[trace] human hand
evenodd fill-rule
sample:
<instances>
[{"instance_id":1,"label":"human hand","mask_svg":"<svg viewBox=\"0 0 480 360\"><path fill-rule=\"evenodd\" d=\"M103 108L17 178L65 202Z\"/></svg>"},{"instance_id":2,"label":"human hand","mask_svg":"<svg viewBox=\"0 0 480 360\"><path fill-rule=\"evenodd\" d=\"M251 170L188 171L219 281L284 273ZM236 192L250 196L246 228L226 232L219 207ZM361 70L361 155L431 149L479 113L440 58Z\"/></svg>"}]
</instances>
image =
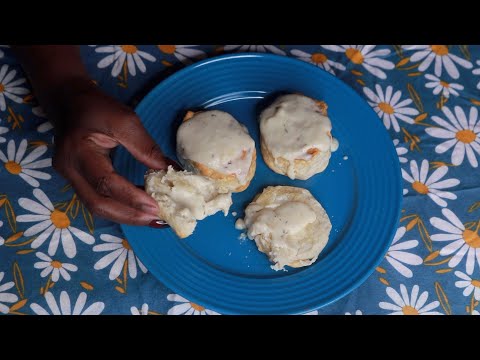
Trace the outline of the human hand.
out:
<instances>
[{"instance_id":1,"label":"human hand","mask_svg":"<svg viewBox=\"0 0 480 360\"><path fill-rule=\"evenodd\" d=\"M149 225L155 227L161 227L158 217L158 206L155 200L143 191L115 172L109 155L111 150L121 144L137 159L151 169L166 169L170 162L163 155L160 149L145 129L137 115L128 107L118 102L91 84L81 84L81 86L74 85L65 91L61 105L55 112L55 118L61 117L61 121L52 120L57 124L53 162L54 168L71 182L79 197L90 211L97 215L116 222L135 225Z\"/></svg>"}]
</instances>

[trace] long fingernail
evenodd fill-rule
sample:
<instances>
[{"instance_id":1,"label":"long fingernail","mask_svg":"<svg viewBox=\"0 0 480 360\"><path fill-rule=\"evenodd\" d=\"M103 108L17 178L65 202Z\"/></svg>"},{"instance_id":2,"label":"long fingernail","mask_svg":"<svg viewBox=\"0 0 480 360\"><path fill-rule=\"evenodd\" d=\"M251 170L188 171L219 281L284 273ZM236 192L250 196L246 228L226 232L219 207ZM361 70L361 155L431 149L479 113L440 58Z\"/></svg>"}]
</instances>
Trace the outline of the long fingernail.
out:
<instances>
[{"instance_id":1,"label":"long fingernail","mask_svg":"<svg viewBox=\"0 0 480 360\"><path fill-rule=\"evenodd\" d=\"M169 226L165 221L161 220L152 220L149 225L150 227L155 228L164 228Z\"/></svg>"}]
</instances>

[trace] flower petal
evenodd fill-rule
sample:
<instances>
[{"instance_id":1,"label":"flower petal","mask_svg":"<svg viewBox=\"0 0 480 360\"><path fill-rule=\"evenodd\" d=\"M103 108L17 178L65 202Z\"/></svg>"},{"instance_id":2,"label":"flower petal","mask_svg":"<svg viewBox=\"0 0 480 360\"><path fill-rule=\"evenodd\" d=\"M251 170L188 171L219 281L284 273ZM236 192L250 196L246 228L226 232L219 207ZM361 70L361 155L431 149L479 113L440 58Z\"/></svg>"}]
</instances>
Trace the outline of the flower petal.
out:
<instances>
[{"instance_id":1,"label":"flower petal","mask_svg":"<svg viewBox=\"0 0 480 360\"><path fill-rule=\"evenodd\" d=\"M75 243L71 234L69 230L67 229L62 229L61 232L61 236L60 234L61 239L62 247L66 256L71 259L75 257L77 252Z\"/></svg>"},{"instance_id":2,"label":"flower petal","mask_svg":"<svg viewBox=\"0 0 480 360\"><path fill-rule=\"evenodd\" d=\"M79 315L81 314L84 307L87 299L87 295L85 292L81 292L78 297L75 304L72 314L73 315Z\"/></svg>"},{"instance_id":3,"label":"flower petal","mask_svg":"<svg viewBox=\"0 0 480 360\"><path fill-rule=\"evenodd\" d=\"M32 303L30 306L31 309L35 314L40 315L50 315L44 308L35 303Z\"/></svg>"},{"instance_id":4,"label":"flower petal","mask_svg":"<svg viewBox=\"0 0 480 360\"><path fill-rule=\"evenodd\" d=\"M389 256L386 256L386 260L391 264L394 269L407 278L411 278L413 276L413 272L400 262L398 260L394 259Z\"/></svg>"},{"instance_id":5,"label":"flower petal","mask_svg":"<svg viewBox=\"0 0 480 360\"><path fill-rule=\"evenodd\" d=\"M61 315L60 309L59 308L51 292L47 292L45 295L45 298L50 309L53 315Z\"/></svg>"},{"instance_id":6,"label":"flower petal","mask_svg":"<svg viewBox=\"0 0 480 360\"><path fill-rule=\"evenodd\" d=\"M50 256L54 256L56 254L60 240L61 230L62 229L56 228L50 241L48 249L48 252Z\"/></svg>"},{"instance_id":7,"label":"flower petal","mask_svg":"<svg viewBox=\"0 0 480 360\"><path fill-rule=\"evenodd\" d=\"M469 247L466 243L450 260L448 263L448 266L452 268L456 267L462 260L467 251L468 251Z\"/></svg>"},{"instance_id":8,"label":"flower petal","mask_svg":"<svg viewBox=\"0 0 480 360\"><path fill-rule=\"evenodd\" d=\"M460 249L465 243L466 242L462 239L461 239L454 241L442 248L439 255L446 256L450 255Z\"/></svg>"},{"instance_id":9,"label":"flower petal","mask_svg":"<svg viewBox=\"0 0 480 360\"><path fill-rule=\"evenodd\" d=\"M102 302L96 302L86 308L82 315L98 315L102 313L105 307L105 304Z\"/></svg>"},{"instance_id":10,"label":"flower petal","mask_svg":"<svg viewBox=\"0 0 480 360\"><path fill-rule=\"evenodd\" d=\"M427 180L425 183L428 187L433 184L435 183L443 177L448 171L448 167L446 166L441 166L435 170Z\"/></svg>"},{"instance_id":11,"label":"flower petal","mask_svg":"<svg viewBox=\"0 0 480 360\"><path fill-rule=\"evenodd\" d=\"M83 242L89 245L93 244L95 241L94 237L87 233L78 229L78 228L71 226L67 229L71 231L71 233Z\"/></svg>"},{"instance_id":12,"label":"flower petal","mask_svg":"<svg viewBox=\"0 0 480 360\"><path fill-rule=\"evenodd\" d=\"M397 291L390 287L387 287L386 292L387 294L395 303L396 304L401 307L405 306L405 302Z\"/></svg>"},{"instance_id":13,"label":"flower petal","mask_svg":"<svg viewBox=\"0 0 480 360\"><path fill-rule=\"evenodd\" d=\"M51 211L53 211L55 210L53 205L50 200L46 195L41 189L34 189L33 192L33 194L35 197L40 203ZM31 209L28 209L33 212L35 212Z\"/></svg>"}]
</instances>

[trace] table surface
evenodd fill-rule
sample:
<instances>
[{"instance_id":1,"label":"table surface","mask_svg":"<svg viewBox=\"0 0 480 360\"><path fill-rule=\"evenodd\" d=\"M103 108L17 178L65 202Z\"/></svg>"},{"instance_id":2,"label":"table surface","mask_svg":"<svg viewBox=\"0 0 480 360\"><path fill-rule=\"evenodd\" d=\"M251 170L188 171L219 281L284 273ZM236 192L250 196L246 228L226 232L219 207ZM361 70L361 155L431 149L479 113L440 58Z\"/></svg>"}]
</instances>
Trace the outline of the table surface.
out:
<instances>
[{"instance_id":1,"label":"table surface","mask_svg":"<svg viewBox=\"0 0 480 360\"><path fill-rule=\"evenodd\" d=\"M229 52L248 51L268 52L302 59L332 73L348 84L370 103L387 129L396 147L402 169L404 199L399 227L386 257L364 284L343 299L309 314L406 314L478 315L480 296L480 172L477 167L480 156L480 120L478 116L480 99L480 47L463 45L420 45L416 46L334 45L97 45L81 47L82 56L92 77L101 88L124 103L134 106L153 85L182 67L203 58ZM162 314L211 315L216 313L169 290L151 275L131 250L118 224L93 217L81 203L70 186L51 166L53 130L34 97L22 71L8 46L0 47L0 314L114 314L155 315Z\"/></svg>"}]
</instances>

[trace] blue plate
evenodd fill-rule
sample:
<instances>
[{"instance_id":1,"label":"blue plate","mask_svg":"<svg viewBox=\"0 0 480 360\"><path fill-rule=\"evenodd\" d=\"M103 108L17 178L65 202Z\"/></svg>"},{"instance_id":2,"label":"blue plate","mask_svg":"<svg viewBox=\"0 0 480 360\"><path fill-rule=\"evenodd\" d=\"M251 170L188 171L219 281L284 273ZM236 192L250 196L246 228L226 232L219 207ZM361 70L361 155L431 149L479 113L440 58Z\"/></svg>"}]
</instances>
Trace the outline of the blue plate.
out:
<instances>
[{"instance_id":1,"label":"blue plate","mask_svg":"<svg viewBox=\"0 0 480 360\"><path fill-rule=\"evenodd\" d=\"M194 302L223 314L300 314L322 307L344 296L362 283L368 277L383 258L395 233L402 199L400 169L397 155L391 140L379 119L367 103L349 87L333 76L317 67L291 58L265 54L235 54L208 59L183 69L162 82L147 95L136 109L146 128L168 156L175 159L175 133L186 110L202 108L223 110L230 113L239 121L245 124L256 142L258 157L256 174L247 191L233 195L232 211L241 216L246 205L265 187L271 185L289 185L308 188L325 208L333 225L328 244L316 262L309 267L277 272L273 271L266 256L258 251L253 240L239 240L239 232L234 227L235 217L217 214L199 222L194 235L181 241L171 229L164 230L122 225L126 237L141 260L153 275L175 292ZM258 113L269 99L283 92L298 92L327 102L329 115L333 125L333 135L339 139L340 147L333 155L326 171L306 181L291 180L270 170L262 159L259 144ZM118 172L136 184L142 184L146 168L123 149L119 149L113 161Z\"/></svg>"}]
</instances>

